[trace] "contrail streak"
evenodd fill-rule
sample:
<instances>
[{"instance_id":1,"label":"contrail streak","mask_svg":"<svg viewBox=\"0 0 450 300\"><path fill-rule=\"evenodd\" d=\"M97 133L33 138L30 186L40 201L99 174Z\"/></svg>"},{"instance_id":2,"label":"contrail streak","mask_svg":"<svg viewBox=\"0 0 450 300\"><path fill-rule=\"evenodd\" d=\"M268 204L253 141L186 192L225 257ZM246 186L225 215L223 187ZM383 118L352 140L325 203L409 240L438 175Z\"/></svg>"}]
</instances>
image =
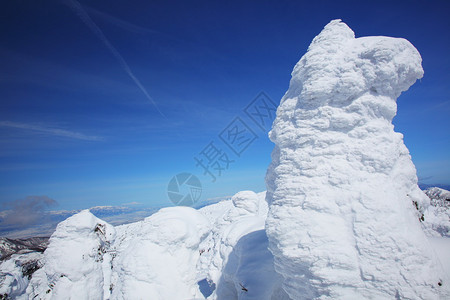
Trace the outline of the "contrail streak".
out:
<instances>
[{"instance_id":1,"label":"contrail streak","mask_svg":"<svg viewBox=\"0 0 450 300\"><path fill-rule=\"evenodd\" d=\"M156 103L139 80L134 74L129 66L121 55L113 45L111 44L102 31L90 17L78 1L74 0L66 0L64 1L78 16L91 30L104 44L117 60L124 70L130 77L144 94L153 105L161 116L166 117L158 107Z\"/></svg>"}]
</instances>

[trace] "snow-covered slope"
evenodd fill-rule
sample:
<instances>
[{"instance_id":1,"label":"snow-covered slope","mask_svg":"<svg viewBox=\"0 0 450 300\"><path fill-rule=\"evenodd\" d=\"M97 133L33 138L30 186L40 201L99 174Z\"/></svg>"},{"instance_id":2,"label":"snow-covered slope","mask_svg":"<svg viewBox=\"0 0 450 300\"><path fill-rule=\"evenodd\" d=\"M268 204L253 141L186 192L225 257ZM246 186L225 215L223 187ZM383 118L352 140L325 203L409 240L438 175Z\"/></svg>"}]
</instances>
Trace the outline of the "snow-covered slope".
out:
<instances>
[{"instance_id":1,"label":"snow-covered slope","mask_svg":"<svg viewBox=\"0 0 450 300\"><path fill-rule=\"evenodd\" d=\"M450 208L450 191L437 187L433 187L424 191L425 193L430 199L433 206Z\"/></svg>"},{"instance_id":2,"label":"snow-covered slope","mask_svg":"<svg viewBox=\"0 0 450 300\"><path fill-rule=\"evenodd\" d=\"M0 260L4 260L14 253L34 251L43 252L46 248L48 244L48 237L35 237L31 238L23 239L18 239L0 238Z\"/></svg>"},{"instance_id":3,"label":"snow-covered slope","mask_svg":"<svg viewBox=\"0 0 450 300\"><path fill-rule=\"evenodd\" d=\"M23 297L33 273L41 267L42 267L42 252L33 251L19 254L14 254L0 264L0 299L15 299L22 295L23 298L28 299Z\"/></svg>"},{"instance_id":4,"label":"snow-covered slope","mask_svg":"<svg viewBox=\"0 0 450 300\"><path fill-rule=\"evenodd\" d=\"M281 289L281 278L273 269L273 258L267 246L268 242L263 228L268 209L264 193L256 194L250 191L242 191L229 199L197 210L187 207L165 208L142 221L114 227L96 217L87 210L81 212L60 223L51 238L44 254L32 253L25 257L16 254L1 264L2 284L0 294L19 299L37 298L42 299L256 299L289 299ZM31 276L23 272L22 264L34 263L38 266L30 272Z\"/></svg>"},{"instance_id":5,"label":"snow-covered slope","mask_svg":"<svg viewBox=\"0 0 450 300\"><path fill-rule=\"evenodd\" d=\"M48 249L44 254L37 252L14 254L0 264L0 298L21 299L124 299L211 299L226 300L249 299L286 300L290 299L282 287L283 279L274 269L274 260L264 228L268 208L264 193L256 194L250 191L236 193L231 199L196 210L184 207L164 209L140 222L113 227L85 211L71 217L60 224L51 239ZM431 241L435 249L441 256L441 261L446 268L450 268L449 239L433 237Z\"/></svg>"},{"instance_id":6,"label":"snow-covered slope","mask_svg":"<svg viewBox=\"0 0 450 300\"><path fill-rule=\"evenodd\" d=\"M417 185L416 171L400 133L396 133L391 122L396 113L396 98L423 75L420 53L407 41L399 38L379 37L355 38L352 30L339 20L333 20L313 40L307 52L294 68L289 89L281 101L270 137L275 144L266 180L268 189L267 194L270 210L266 225L270 248L275 258L275 270L284 277L283 287L292 299L437 299L449 282L443 283L444 274L421 227L418 213L413 204L426 209L430 202Z\"/></svg>"},{"instance_id":7,"label":"snow-covered slope","mask_svg":"<svg viewBox=\"0 0 450 300\"><path fill-rule=\"evenodd\" d=\"M423 215L423 223L425 231L429 236L436 237L445 237L450 238L450 192L446 190L436 187L425 190L425 194L430 198L431 205L427 207L422 209L420 208Z\"/></svg>"}]
</instances>

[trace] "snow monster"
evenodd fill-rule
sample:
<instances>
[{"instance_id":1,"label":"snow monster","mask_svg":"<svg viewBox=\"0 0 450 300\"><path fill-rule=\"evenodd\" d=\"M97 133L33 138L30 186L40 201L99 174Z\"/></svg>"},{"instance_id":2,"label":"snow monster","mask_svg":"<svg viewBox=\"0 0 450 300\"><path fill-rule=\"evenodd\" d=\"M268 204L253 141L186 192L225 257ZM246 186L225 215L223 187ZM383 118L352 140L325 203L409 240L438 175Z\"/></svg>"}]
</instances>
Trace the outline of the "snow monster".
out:
<instances>
[{"instance_id":1,"label":"snow monster","mask_svg":"<svg viewBox=\"0 0 450 300\"><path fill-rule=\"evenodd\" d=\"M283 288L292 299L438 299L448 294L444 274L421 228L417 207L428 206L429 200L417 185L416 171L401 134L394 131L392 120L397 111L396 99L423 75L420 54L411 43L404 39L378 36L355 38L353 31L340 20L333 20L313 40L306 53L294 67L289 88L280 103L269 137L276 144L272 154L272 162L266 175L267 197L270 209L266 225L270 251L274 254L275 269L283 278Z\"/></svg>"}]
</instances>

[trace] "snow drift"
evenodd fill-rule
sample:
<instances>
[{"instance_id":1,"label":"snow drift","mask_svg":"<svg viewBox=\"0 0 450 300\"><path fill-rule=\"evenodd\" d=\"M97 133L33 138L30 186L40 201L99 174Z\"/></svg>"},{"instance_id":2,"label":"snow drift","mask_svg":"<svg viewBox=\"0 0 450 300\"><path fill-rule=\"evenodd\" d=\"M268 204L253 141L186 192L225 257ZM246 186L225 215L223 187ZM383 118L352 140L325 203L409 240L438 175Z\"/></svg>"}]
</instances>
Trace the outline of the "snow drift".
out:
<instances>
[{"instance_id":1,"label":"snow drift","mask_svg":"<svg viewBox=\"0 0 450 300\"><path fill-rule=\"evenodd\" d=\"M264 229L268 208L265 199L265 193L256 194L251 191L242 191L232 197L231 201L205 207L200 210L204 214L211 215L212 231L201 247L205 251L200 260L200 268L202 275L217 284L217 288L208 299L238 299L271 300L285 300L289 299L286 294L281 288L281 277L274 271L273 257L268 248L268 241ZM218 214L220 205L224 206L225 210Z\"/></svg>"},{"instance_id":2,"label":"snow drift","mask_svg":"<svg viewBox=\"0 0 450 300\"><path fill-rule=\"evenodd\" d=\"M275 269L283 278L283 287L292 299L437 299L442 291L443 270L438 268L438 263L420 225L420 215L414 206L426 208L430 201L417 186L416 171L400 133L394 132L392 120L396 113L396 98L423 75L420 54L406 39L382 37L355 38L353 31L338 19L330 22L312 42L307 52L294 67L289 88L281 101L269 138L275 143L271 164L266 175L267 198L270 208L266 226L270 249L274 256Z\"/></svg>"}]
</instances>

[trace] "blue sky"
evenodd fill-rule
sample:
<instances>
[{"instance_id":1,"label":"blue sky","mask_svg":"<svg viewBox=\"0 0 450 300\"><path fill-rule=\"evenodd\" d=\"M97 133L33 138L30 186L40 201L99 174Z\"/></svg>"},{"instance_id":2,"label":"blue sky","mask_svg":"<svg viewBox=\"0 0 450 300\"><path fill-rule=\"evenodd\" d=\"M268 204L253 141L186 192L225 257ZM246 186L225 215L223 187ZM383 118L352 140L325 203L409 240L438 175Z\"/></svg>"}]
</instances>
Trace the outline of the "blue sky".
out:
<instances>
[{"instance_id":1,"label":"blue sky","mask_svg":"<svg viewBox=\"0 0 450 300\"><path fill-rule=\"evenodd\" d=\"M382 35L407 38L422 53L425 76L398 99L399 112L394 121L396 130L403 133L422 183L450 184L449 93L450 13L448 1L353 1L178 1L29 1L5 1L0 12L0 66L0 201L4 203L36 195L45 195L57 201L60 209L77 209L100 205L118 205L136 201L145 206L170 206L166 191L170 178L180 172L191 172L198 176L203 185L202 199L231 195L243 189L265 190L264 177L273 146L265 132L256 127L242 111L262 90L277 104L288 87L291 69L305 52L310 42L330 20L340 18L354 30L357 36ZM214 183L195 164L194 158L212 141L228 153L233 162ZM238 115L258 137L238 158L220 141L219 134Z\"/></svg>"}]
</instances>

